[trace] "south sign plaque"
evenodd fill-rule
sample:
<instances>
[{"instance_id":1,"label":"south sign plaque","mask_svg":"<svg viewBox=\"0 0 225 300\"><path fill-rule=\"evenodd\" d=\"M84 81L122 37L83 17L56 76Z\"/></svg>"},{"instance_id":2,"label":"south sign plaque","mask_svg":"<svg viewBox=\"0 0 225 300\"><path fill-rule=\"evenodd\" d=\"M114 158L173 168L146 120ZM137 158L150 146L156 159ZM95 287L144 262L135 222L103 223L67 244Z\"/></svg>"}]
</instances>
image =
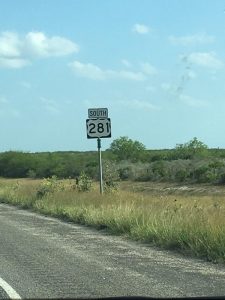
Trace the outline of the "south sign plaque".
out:
<instances>
[{"instance_id":1,"label":"south sign plaque","mask_svg":"<svg viewBox=\"0 0 225 300\"><path fill-rule=\"evenodd\" d=\"M88 109L88 118L90 119L94 118L92 119L97 118L108 118L108 109L106 108L92 108Z\"/></svg>"}]
</instances>

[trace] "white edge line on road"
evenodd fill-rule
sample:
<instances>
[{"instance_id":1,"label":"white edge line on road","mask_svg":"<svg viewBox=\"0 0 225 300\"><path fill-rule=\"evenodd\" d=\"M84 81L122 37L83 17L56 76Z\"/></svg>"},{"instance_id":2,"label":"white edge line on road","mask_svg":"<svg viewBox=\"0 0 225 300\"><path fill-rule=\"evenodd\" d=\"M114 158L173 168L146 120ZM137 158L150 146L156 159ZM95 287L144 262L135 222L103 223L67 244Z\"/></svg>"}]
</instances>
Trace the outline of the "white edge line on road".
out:
<instances>
[{"instance_id":1,"label":"white edge line on road","mask_svg":"<svg viewBox=\"0 0 225 300\"><path fill-rule=\"evenodd\" d=\"M20 295L5 281L0 277L0 285L10 298L11 299L21 299Z\"/></svg>"}]
</instances>

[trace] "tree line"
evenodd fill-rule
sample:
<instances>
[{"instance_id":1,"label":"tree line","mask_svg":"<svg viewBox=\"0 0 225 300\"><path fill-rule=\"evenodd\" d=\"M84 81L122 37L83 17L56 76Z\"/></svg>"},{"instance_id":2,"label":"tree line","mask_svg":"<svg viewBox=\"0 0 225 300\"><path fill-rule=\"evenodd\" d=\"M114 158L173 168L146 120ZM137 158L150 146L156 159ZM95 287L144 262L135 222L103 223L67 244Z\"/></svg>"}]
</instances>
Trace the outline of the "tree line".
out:
<instances>
[{"instance_id":1,"label":"tree line","mask_svg":"<svg viewBox=\"0 0 225 300\"><path fill-rule=\"evenodd\" d=\"M114 140L108 149L102 153L103 163L118 173L117 177L123 180L129 179L134 180L149 180L180 181L202 182L219 183L225 181L225 149L209 149L206 144L195 138L184 144L177 144L174 149L152 150L148 150L141 142L133 140L125 136ZM28 153L17 151L7 151L0 154L0 176L8 178L47 178L53 176L60 178L75 178L83 172L93 179L98 179L98 159L96 151L82 152L54 152Z\"/></svg>"}]
</instances>

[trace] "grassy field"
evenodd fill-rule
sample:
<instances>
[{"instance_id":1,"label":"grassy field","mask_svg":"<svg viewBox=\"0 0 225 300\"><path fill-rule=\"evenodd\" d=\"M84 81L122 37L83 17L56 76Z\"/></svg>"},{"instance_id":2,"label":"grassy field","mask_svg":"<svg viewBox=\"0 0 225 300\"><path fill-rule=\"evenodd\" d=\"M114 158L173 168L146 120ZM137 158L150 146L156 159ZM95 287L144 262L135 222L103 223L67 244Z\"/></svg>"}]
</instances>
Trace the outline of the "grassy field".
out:
<instances>
[{"instance_id":1,"label":"grassy field","mask_svg":"<svg viewBox=\"0 0 225 300\"><path fill-rule=\"evenodd\" d=\"M192 255L216 262L225 263L225 189L221 187L194 186L189 187L171 186L165 184L143 183L122 183L119 191L101 196L96 184L91 192L80 192L74 187L74 182L70 180L58 181L53 184L45 182L44 187L50 185L49 189L40 196L39 190L43 190L43 181L27 179L0 179L0 202L10 203L25 208L29 208L42 213L58 217L78 223L93 226L99 229L107 229L114 234L123 234L130 238L168 249L179 251L188 255Z\"/></svg>"}]
</instances>

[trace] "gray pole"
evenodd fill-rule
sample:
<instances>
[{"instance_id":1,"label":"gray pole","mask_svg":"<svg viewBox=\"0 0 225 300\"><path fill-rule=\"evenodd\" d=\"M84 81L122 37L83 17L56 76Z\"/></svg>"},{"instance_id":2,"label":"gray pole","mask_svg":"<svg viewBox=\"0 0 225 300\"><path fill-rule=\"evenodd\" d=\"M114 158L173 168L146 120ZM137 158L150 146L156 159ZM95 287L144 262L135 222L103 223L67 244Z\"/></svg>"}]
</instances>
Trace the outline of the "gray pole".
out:
<instances>
[{"instance_id":1,"label":"gray pole","mask_svg":"<svg viewBox=\"0 0 225 300\"><path fill-rule=\"evenodd\" d=\"M97 140L98 153L99 159L99 172L100 188L100 194L103 194L103 181L102 166L101 151L101 140L99 137Z\"/></svg>"}]
</instances>

